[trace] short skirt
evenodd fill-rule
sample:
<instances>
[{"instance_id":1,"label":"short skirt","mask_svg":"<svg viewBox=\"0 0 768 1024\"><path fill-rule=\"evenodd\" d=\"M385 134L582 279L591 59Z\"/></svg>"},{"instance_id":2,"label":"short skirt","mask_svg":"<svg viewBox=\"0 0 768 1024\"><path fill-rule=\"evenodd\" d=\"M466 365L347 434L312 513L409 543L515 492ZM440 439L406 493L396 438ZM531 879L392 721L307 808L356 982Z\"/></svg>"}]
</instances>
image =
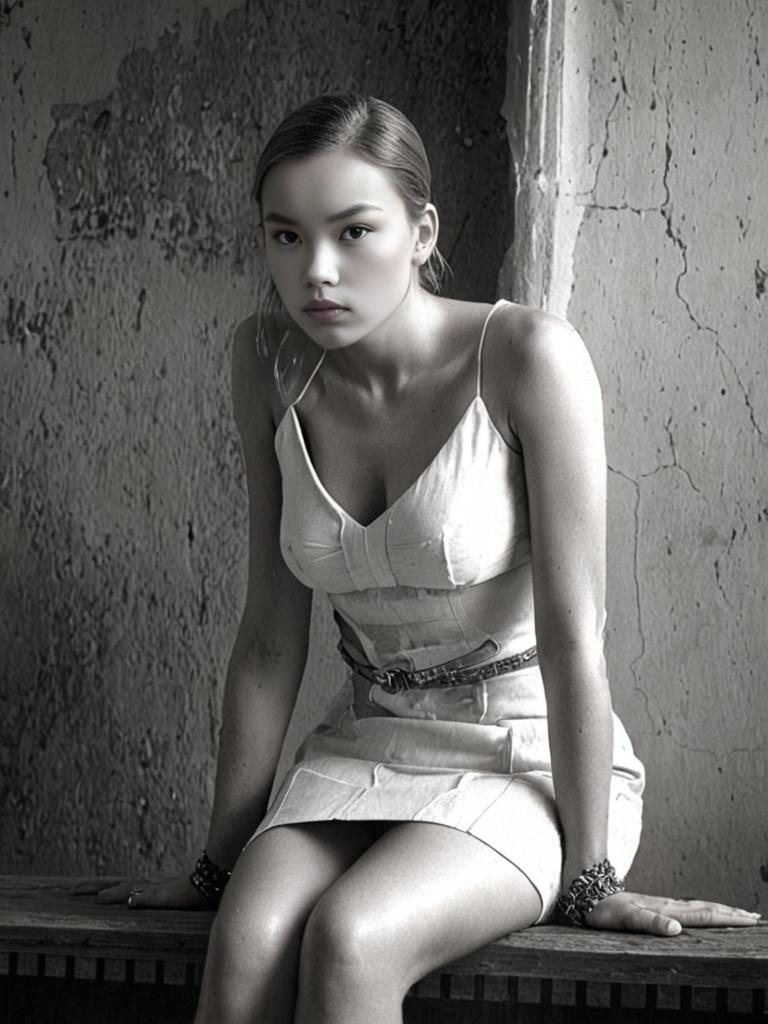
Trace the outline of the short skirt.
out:
<instances>
[{"instance_id":1,"label":"short skirt","mask_svg":"<svg viewBox=\"0 0 768 1024\"><path fill-rule=\"evenodd\" d=\"M421 821L456 828L491 846L526 875L538 891L542 904L539 922L549 919L562 886L563 842L553 791L546 716L519 717L521 692L535 690L536 666L472 685L388 694L369 684L339 704L299 748L294 766L289 770L252 839L274 826L325 820ZM621 876L629 869L640 841L644 771L619 718L614 715L614 751L609 818L608 856Z\"/></svg>"}]
</instances>

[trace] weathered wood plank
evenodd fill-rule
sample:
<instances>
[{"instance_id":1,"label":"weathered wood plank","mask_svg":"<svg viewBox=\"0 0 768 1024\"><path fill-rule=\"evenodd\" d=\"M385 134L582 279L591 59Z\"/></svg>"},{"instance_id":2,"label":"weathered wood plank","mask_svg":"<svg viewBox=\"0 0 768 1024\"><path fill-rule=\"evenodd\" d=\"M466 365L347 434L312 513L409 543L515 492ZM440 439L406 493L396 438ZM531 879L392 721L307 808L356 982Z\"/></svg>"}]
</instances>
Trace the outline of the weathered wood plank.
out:
<instances>
[{"instance_id":1,"label":"weathered wood plank","mask_svg":"<svg viewBox=\"0 0 768 1024\"><path fill-rule=\"evenodd\" d=\"M768 989L768 928L686 930L678 937L666 939L626 933L604 932L543 925L511 935L443 969L443 976L524 977L629 984ZM61 956L196 963L203 962L212 912L132 911L123 905L101 906L91 897L73 898L68 892L79 879L0 876L0 952L30 952Z\"/></svg>"},{"instance_id":2,"label":"weathered wood plank","mask_svg":"<svg viewBox=\"0 0 768 1024\"><path fill-rule=\"evenodd\" d=\"M201 962L204 958L213 913L209 911L132 911L125 905L100 905L91 897L72 897L69 890L83 879L0 876L0 951L30 951L53 954L121 959L154 958L175 962ZM115 879L104 879L105 885Z\"/></svg>"},{"instance_id":3,"label":"weathered wood plank","mask_svg":"<svg viewBox=\"0 0 768 1024\"><path fill-rule=\"evenodd\" d=\"M682 934L673 938L661 938L629 933L602 932L553 926L542 926L513 934L451 965L449 973L483 973L487 975L503 974L558 979L575 978L579 980L680 986L684 985L730 988L768 988L768 928L685 929Z\"/></svg>"}]
</instances>

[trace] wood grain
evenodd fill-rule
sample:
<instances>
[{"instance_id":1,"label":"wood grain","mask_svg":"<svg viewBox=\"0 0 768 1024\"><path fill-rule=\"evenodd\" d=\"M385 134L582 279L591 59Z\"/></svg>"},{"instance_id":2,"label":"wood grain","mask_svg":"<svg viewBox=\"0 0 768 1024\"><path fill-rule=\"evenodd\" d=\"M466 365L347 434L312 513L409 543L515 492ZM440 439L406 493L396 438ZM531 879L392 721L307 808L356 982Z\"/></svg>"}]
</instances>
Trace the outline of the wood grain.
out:
<instances>
[{"instance_id":1,"label":"wood grain","mask_svg":"<svg viewBox=\"0 0 768 1024\"><path fill-rule=\"evenodd\" d=\"M545 925L514 933L444 968L441 974L459 976L468 974L489 977L523 977L680 986L768 989L768 928L685 929L678 937L668 938ZM111 959L196 963L203 962L213 912L131 910L125 905L98 905L92 897L72 897L69 889L84 879L23 876L0 876L0 953L29 953ZM102 879L105 885L116 879Z\"/></svg>"}]
</instances>

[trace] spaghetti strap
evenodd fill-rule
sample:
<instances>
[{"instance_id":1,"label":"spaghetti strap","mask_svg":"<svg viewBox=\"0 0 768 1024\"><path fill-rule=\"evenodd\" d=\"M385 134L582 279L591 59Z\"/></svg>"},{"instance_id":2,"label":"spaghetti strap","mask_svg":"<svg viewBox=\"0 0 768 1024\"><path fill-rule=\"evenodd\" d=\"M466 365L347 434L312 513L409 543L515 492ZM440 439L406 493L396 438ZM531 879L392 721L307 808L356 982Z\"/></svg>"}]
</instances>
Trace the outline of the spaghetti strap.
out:
<instances>
[{"instance_id":1,"label":"spaghetti strap","mask_svg":"<svg viewBox=\"0 0 768 1024\"><path fill-rule=\"evenodd\" d=\"M477 358L477 374L476 397L481 397L482 369L482 351L488 324L494 312L498 309L500 305L508 301L504 299L498 299L486 317L484 322L478 347Z\"/></svg>"},{"instance_id":2,"label":"spaghetti strap","mask_svg":"<svg viewBox=\"0 0 768 1024\"><path fill-rule=\"evenodd\" d=\"M291 403L291 407L296 406L303 398L316 375L322 364L325 358L327 350L323 350L322 354L316 364L296 399Z\"/></svg>"}]
</instances>

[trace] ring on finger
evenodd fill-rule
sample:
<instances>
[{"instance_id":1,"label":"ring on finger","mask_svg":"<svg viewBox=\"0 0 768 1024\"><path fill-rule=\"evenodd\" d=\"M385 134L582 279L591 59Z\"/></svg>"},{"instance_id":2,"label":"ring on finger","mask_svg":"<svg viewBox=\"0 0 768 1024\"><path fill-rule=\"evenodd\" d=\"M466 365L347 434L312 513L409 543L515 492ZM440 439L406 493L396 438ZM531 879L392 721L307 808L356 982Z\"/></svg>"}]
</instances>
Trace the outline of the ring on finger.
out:
<instances>
[{"instance_id":1,"label":"ring on finger","mask_svg":"<svg viewBox=\"0 0 768 1024\"><path fill-rule=\"evenodd\" d=\"M143 889L131 889L128 896L127 902L128 908L135 909L135 904L134 900L136 896L143 892Z\"/></svg>"}]
</instances>

